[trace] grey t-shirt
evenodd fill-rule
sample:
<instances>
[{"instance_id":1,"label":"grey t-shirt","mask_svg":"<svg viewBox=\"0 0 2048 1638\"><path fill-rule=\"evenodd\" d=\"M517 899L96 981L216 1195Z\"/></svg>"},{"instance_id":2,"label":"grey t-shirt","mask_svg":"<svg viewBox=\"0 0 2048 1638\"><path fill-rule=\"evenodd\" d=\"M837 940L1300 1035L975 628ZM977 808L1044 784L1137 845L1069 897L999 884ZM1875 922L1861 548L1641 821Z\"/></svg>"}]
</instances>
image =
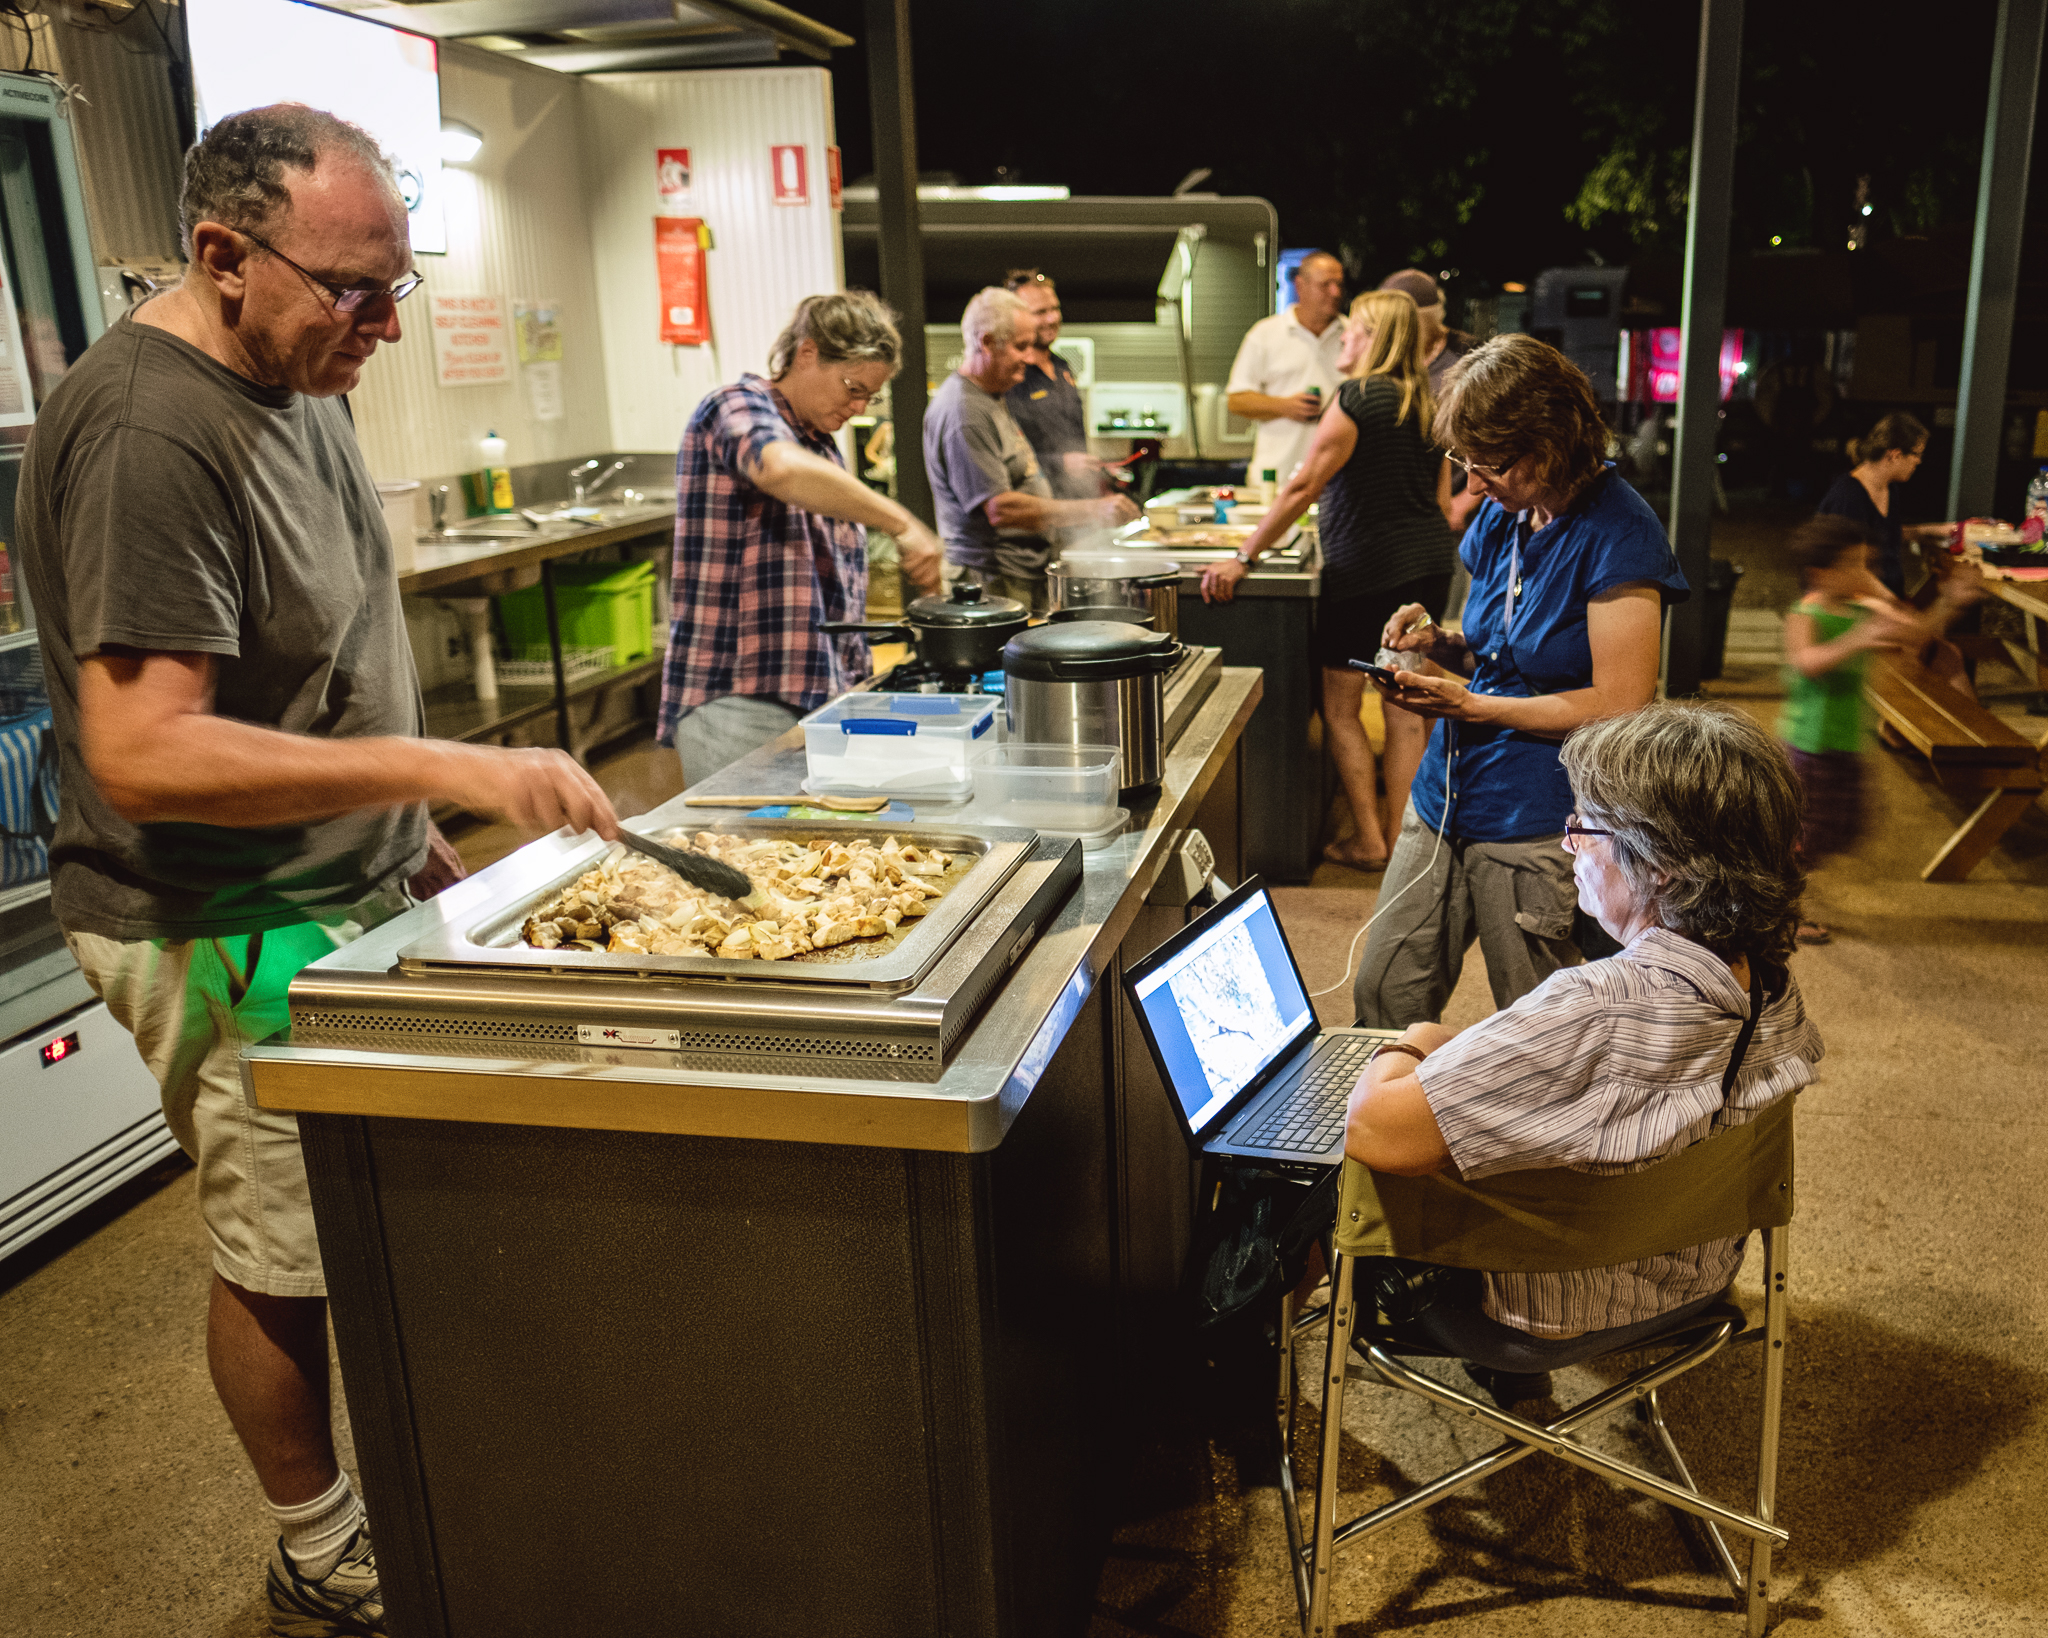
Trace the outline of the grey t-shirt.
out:
<instances>
[{"instance_id":1,"label":"grey t-shirt","mask_svg":"<svg viewBox=\"0 0 2048 1638\"><path fill-rule=\"evenodd\" d=\"M53 910L64 928L119 939L215 937L264 929L349 906L416 870L425 857L425 806L365 809L307 824L242 829L191 823L130 824L105 803L80 756L79 664L104 648L217 655L217 715L318 738L420 734L424 721L387 533L344 403L258 386L165 331L123 317L66 374L40 415L25 454L16 511L18 544L36 613L60 756L62 803L51 855Z\"/></svg>"},{"instance_id":2,"label":"grey t-shirt","mask_svg":"<svg viewBox=\"0 0 2048 1638\"><path fill-rule=\"evenodd\" d=\"M1002 402L956 371L948 376L928 403L923 432L925 459L947 557L957 564L1023 578L1042 577L1052 549L1043 535L1016 528L996 529L983 508L996 495L1014 491L1051 499L1052 491L1031 447Z\"/></svg>"}]
</instances>

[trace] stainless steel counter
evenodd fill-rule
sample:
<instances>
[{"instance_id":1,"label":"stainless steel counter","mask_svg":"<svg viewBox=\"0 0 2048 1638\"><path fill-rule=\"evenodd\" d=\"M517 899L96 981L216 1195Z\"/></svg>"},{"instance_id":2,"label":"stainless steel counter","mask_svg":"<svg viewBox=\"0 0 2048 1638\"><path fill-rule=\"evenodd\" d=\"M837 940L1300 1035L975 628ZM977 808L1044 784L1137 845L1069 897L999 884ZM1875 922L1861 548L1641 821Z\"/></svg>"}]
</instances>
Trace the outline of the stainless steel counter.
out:
<instances>
[{"instance_id":1,"label":"stainless steel counter","mask_svg":"<svg viewBox=\"0 0 2048 1638\"><path fill-rule=\"evenodd\" d=\"M711 1073L667 1053L589 1048L580 1063L272 1043L249 1049L244 1076L263 1107L305 1112L980 1153L999 1146L1134 922L1203 800L1233 754L1264 688L1258 670L1225 667L1215 688L1168 754L1158 799L1133 817L1133 830L1085 858L1082 882L1019 961L936 1083ZM516 895L532 881L557 878L582 854L595 859L603 844L558 835L541 839L340 953L352 961L390 959L434 929ZM795 790L804 770L802 749L785 739L692 788L692 792ZM676 802L649 817L710 826L717 818Z\"/></svg>"},{"instance_id":2,"label":"stainless steel counter","mask_svg":"<svg viewBox=\"0 0 2048 1638\"><path fill-rule=\"evenodd\" d=\"M451 595L451 588L471 589L471 582L494 581L537 567L545 562L654 535L672 533L675 513L673 502L601 509L601 518L593 523L559 522L535 528L530 534L511 539L463 539L458 535L443 542L422 536L415 548L416 569L399 576L400 591L415 595ZM522 527L515 515L503 521L508 528Z\"/></svg>"}]
</instances>

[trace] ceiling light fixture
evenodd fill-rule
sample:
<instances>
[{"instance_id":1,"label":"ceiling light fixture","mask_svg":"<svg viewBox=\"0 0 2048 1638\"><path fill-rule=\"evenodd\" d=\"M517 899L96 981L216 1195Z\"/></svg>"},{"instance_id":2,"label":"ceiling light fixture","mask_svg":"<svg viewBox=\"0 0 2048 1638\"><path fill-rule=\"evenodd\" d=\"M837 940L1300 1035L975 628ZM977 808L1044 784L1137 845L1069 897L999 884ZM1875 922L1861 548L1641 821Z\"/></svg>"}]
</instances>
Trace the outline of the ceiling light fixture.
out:
<instances>
[{"instance_id":1,"label":"ceiling light fixture","mask_svg":"<svg viewBox=\"0 0 2048 1638\"><path fill-rule=\"evenodd\" d=\"M483 145L483 134L470 126L454 119L443 119L441 127L441 156L444 162L459 165L466 164L475 158Z\"/></svg>"}]
</instances>

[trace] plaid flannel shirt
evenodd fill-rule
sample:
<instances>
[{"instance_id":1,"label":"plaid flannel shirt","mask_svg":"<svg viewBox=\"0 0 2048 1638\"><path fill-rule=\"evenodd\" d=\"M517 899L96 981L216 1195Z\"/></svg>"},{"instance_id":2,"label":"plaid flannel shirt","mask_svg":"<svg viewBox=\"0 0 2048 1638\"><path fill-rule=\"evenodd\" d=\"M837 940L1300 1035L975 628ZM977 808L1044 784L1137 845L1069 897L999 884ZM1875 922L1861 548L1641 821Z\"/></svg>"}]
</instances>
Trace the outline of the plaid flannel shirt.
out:
<instances>
[{"instance_id":1,"label":"plaid flannel shirt","mask_svg":"<svg viewBox=\"0 0 2048 1638\"><path fill-rule=\"evenodd\" d=\"M802 712L815 709L868 673L868 645L859 637L826 638L815 629L820 622L864 619L867 577L864 528L794 508L760 490L742 474L771 443L782 439L844 467L830 436L800 428L781 394L767 381L751 373L704 396L691 418L678 451L672 625L664 669L658 742L671 745L681 716L714 698L739 695L774 699Z\"/></svg>"}]
</instances>

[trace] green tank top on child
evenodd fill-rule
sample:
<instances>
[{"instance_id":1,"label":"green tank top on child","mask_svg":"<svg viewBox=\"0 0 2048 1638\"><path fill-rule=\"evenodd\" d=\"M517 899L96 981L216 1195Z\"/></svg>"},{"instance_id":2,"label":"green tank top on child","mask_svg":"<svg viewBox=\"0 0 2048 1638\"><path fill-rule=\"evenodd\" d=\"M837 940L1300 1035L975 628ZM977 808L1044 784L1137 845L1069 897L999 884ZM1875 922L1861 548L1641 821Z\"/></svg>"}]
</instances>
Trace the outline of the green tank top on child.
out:
<instances>
[{"instance_id":1,"label":"green tank top on child","mask_svg":"<svg viewBox=\"0 0 2048 1638\"><path fill-rule=\"evenodd\" d=\"M1860 751L1865 743L1867 712L1863 691L1870 651L1860 651L1819 677L1808 677L1789 665L1784 668L1787 699L1777 727L1782 740L1794 748L1807 753ZM1805 599L1792 612L1808 615L1814 622L1817 641L1830 642L1866 619L1870 612L1858 606L1843 614L1829 612L1813 599Z\"/></svg>"}]
</instances>

